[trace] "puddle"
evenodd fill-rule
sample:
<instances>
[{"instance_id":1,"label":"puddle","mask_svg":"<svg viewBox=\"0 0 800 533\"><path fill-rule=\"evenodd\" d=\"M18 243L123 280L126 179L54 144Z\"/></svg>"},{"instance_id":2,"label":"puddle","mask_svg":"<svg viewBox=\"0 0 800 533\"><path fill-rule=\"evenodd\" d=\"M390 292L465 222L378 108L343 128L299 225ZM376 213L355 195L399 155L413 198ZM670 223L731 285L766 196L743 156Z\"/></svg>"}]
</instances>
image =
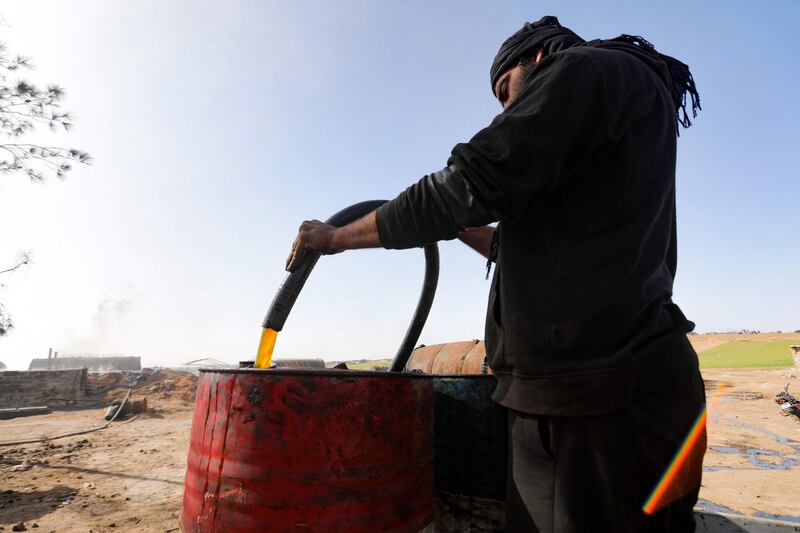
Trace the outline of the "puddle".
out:
<instances>
[{"instance_id":1,"label":"puddle","mask_svg":"<svg viewBox=\"0 0 800 533\"><path fill-rule=\"evenodd\" d=\"M749 424L745 422L737 422L731 426L735 427L739 427L752 430L762 434L768 437L777 443L790 446L795 449L796 452L800 453L800 442L796 440L782 436L755 425Z\"/></svg>"},{"instance_id":2,"label":"puddle","mask_svg":"<svg viewBox=\"0 0 800 533\"><path fill-rule=\"evenodd\" d=\"M709 446L709 450L710 449L719 453L728 454L738 454L743 453L741 449L737 447L717 446Z\"/></svg>"},{"instance_id":3,"label":"puddle","mask_svg":"<svg viewBox=\"0 0 800 533\"><path fill-rule=\"evenodd\" d=\"M746 452L748 454L766 455L773 456L784 456L779 452L769 450L753 448L748 448Z\"/></svg>"},{"instance_id":4,"label":"puddle","mask_svg":"<svg viewBox=\"0 0 800 533\"><path fill-rule=\"evenodd\" d=\"M711 513L723 513L737 515L744 515L739 512L727 507L723 505L717 504L708 500L701 498L699 498L695 506L695 510Z\"/></svg>"},{"instance_id":5,"label":"puddle","mask_svg":"<svg viewBox=\"0 0 800 533\"><path fill-rule=\"evenodd\" d=\"M717 466L703 466L703 472L711 472L727 470L744 470L741 468L737 468L729 466L719 465L715 465Z\"/></svg>"},{"instance_id":6,"label":"puddle","mask_svg":"<svg viewBox=\"0 0 800 533\"><path fill-rule=\"evenodd\" d=\"M786 515L778 515L760 511L753 513L754 517L774 520L778 520L793 523L800 524L800 517L796 516Z\"/></svg>"},{"instance_id":7,"label":"puddle","mask_svg":"<svg viewBox=\"0 0 800 533\"><path fill-rule=\"evenodd\" d=\"M760 460L757 454L748 454L748 462L760 470L790 470L800 462L796 459L790 458L784 458L780 456L783 460L779 463L774 463Z\"/></svg>"},{"instance_id":8,"label":"puddle","mask_svg":"<svg viewBox=\"0 0 800 533\"><path fill-rule=\"evenodd\" d=\"M743 449L739 447L729 446L710 446L709 449L718 453L742 455L746 457L749 464L760 470L788 470L800 464L800 459L795 457L791 454L784 454L776 451L756 448L747 448ZM709 472L724 470L743 470L740 467L721 466L708 466L703 468L704 471ZM768 457L775 458L780 462L776 462L762 459L762 457Z\"/></svg>"}]
</instances>

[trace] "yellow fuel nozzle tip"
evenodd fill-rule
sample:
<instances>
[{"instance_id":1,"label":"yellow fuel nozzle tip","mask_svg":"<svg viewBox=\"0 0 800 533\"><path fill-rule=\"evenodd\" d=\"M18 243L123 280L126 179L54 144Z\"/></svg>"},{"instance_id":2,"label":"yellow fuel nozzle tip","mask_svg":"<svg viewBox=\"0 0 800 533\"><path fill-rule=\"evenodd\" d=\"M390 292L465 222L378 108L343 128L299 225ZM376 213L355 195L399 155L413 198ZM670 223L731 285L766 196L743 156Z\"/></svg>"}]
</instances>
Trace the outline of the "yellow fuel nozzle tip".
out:
<instances>
[{"instance_id":1,"label":"yellow fuel nozzle tip","mask_svg":"<svg viewBox=\"0 0 800 533\"><path fill-rule=\"evenodd\" d=\"M270 368L272 356L278 332L269 327L263 328L257 353L254 368Z\"/></svg>"}]
</instances>

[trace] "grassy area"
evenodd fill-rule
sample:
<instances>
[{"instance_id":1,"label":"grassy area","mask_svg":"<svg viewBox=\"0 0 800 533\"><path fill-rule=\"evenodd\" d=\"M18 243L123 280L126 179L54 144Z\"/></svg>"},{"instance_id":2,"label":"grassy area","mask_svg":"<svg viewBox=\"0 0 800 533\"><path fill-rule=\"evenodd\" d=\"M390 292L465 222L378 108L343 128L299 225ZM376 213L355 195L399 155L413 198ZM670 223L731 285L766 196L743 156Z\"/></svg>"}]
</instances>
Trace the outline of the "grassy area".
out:
<instances>
[{"instance_id":1,"label":"grassy area","mask_svg":"<svg viewBox=\"0 0 800 533\"><path fill-rule=\"evenodd\" d=\"M376 366L388 366L392 363L392 359L385 359L383 360L378 360L370 361L363 363L347 363L348 369L365 370L372 370Z\"/></svg>"},{"instance_id":2,"label":"grassy area","mask_svg":"<svg viewBox=\"0 0 800 533\"><path fill-rule=\"evenodd\" d=\"M699 355L701 368L735 368L758 367L785 367L793 365L789 345L800 344L800 339L793 340L771 341L734 341L723 344L702 352Z\"/></svg>"}]
</instances>

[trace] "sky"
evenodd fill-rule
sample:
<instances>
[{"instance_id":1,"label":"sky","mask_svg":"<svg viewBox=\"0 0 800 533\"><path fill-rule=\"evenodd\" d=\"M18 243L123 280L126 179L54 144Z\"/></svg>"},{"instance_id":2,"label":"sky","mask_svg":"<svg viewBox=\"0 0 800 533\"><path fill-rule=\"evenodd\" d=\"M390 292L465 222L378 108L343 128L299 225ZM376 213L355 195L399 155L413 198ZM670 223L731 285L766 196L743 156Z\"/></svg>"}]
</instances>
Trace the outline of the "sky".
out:
<instances>
[{"instance_id":1,"label":"sky","mask_svg":"<svg viewBox=\"0 0 800 533\"><path fill-rule=\"evenodd\" d=\"M0 280L0 300L14 317L15 328L0 341L0 362L19 370L48 352L140 354L145 365L174 365L206 356L229 362L253 358L266 309L285 275L283 266L300 221L325 218L346 205L369 199L389 199L427 173L443 168L453 146L470 138L501 111L489 88L488 69L500 43L524 23L550 13L587 39L637 33L691 66L704 106L693 127L680 135L677 168L679 261L674 298L701 332L745 329L794 331L800 328L797 237L800 226L798 151L800 146L796 26L800 13L798 2L586 2L192 1L4 1L0 1L0 39L13 52L32 57L37 69L24 77L42 83L55 82L67 88L66 108L76 115L75 129L67 134L38 130L29 140L87 150L95 163L39 185L16 175L0 175L0 265L11 264L21 251L31 251L34 264ZM330 361L393 356L417 302L423 271L422 251L369 250L324 257L313 272L277 341L276 357L321 357ZM457 242L441 242L441 273L436 299L420 341L425 344L482 338L488 287L483 259Z\"/></svg>"}]
</instances>

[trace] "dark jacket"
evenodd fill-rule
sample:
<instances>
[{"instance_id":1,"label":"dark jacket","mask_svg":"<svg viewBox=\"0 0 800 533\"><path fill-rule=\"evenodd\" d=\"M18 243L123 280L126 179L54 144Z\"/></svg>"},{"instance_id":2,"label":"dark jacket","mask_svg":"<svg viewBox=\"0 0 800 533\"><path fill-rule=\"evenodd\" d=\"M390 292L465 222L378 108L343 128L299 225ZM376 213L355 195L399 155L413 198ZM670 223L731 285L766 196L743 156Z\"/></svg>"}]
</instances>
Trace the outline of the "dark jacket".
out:
<instances>
[{"instance_id":1,"label":"dark jacket","mask_svg":"<svg viewBox=\"0 0 800 533\"><path fill-rule=\"evenodd\" d=\"M639 52L633 45L617 45L613 48L579 46L549 55L527 77L516 100L467 143L455 146L447 168L424 178L377 211L378 229L383 247L401 249L453 238L463 229L498 221L496 265L490 293L486 324L486 344L489 363L499 382L494 398L509 408L541 415L597 414L626 406L639 390L651 385L663 385L697 371L697 358L684 335L693 328L671 300L676 267L675 197L676 110L666 83L669 75L663 63ZM644 373L658 375L658 380L642 381Z\"/></svg>"}]
</instances>

